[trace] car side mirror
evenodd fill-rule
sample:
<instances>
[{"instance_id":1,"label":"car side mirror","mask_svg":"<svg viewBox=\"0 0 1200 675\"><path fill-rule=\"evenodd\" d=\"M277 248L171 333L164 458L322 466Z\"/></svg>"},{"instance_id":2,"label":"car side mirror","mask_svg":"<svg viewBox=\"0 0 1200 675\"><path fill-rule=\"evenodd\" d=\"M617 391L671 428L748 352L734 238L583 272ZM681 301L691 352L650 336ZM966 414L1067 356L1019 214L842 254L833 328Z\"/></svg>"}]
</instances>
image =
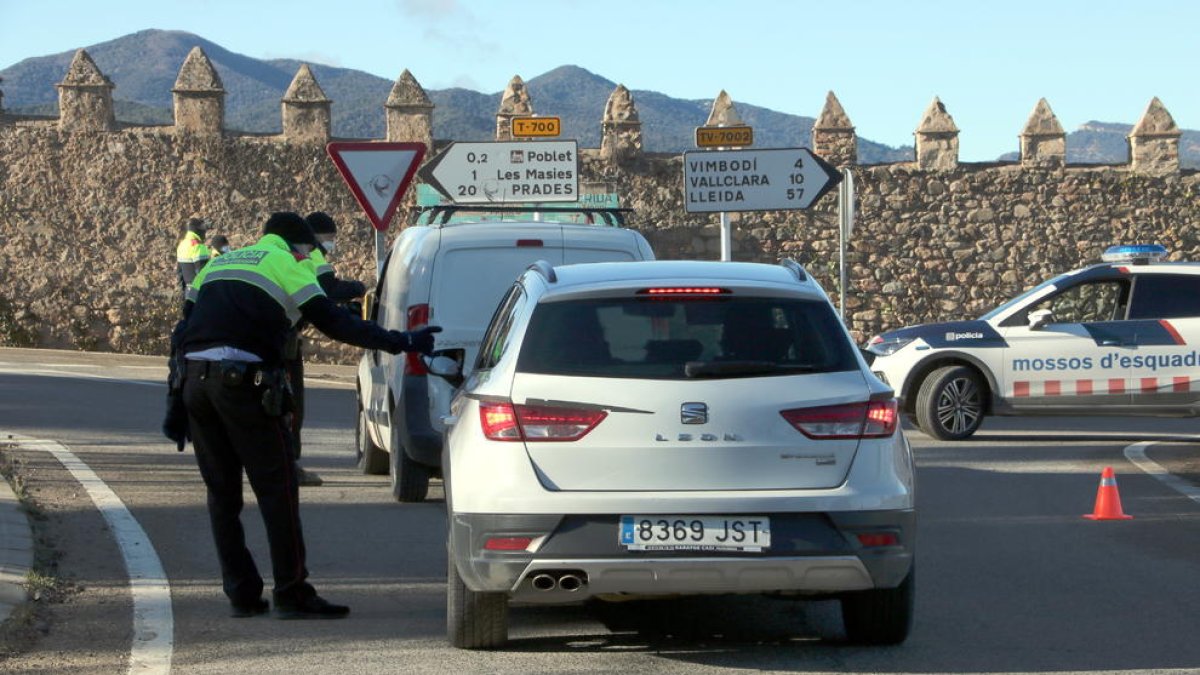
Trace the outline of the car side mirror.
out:
<instances>
[{"instance_id":1,"label":"car side mirror","mask_svg":"<svg viewBox=\"0 0 1200 675\"><path fill-rule=\"evenodd\" d=\"M1047 325L1054 322L1054 316L1052 310L1046 309L1039 309L1028 314L1028 325L1031 330L1038 330Z\"/></svg>"},{"instance_id":2,"label":"car side mirror","mask_svg":"<svg viewBox=\"0 0 1200 675\"><path fill-rule=\"evenodd\" d=\"M430 374L443 379L456 388L460 387L464 381L461 365L458 360L446 355L437 355L425 358L426 365Z\"/></svg>"}]
</instances>

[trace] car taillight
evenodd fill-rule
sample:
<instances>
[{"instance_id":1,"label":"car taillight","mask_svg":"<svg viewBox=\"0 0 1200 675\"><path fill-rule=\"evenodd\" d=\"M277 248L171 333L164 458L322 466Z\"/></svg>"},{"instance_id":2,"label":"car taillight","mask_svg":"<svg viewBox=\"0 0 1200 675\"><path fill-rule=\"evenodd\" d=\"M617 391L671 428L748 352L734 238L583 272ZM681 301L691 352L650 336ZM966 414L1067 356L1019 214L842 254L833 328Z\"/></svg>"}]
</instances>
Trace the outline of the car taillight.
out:
<instances>
[{"instance_id":1,"label":"car taillight","mask_svg":"<svg viewBox=\"0 0 1200 675\"><path fill-rule=\"evenodd\" d=\"M407 330L412 331L428 325L430 313L429 304L417 304L409 307L407 311ZM406 352L406 370L408 374L420 376L427 375L428 371L420 353L416 352Z\"/></svg>"},{"instance_id":2,"label":"car taillight","mask_svg":"<svg viewBox=\"0 0 1200 675\"><path fill-rule=\"evenodd\" d=\"M485 437L495 441L568 442L581 439L601 422L607 415L606 411L547 406L514 405L509 403L497 403L481 402L479 407L481 423Z\"/></svg>"},{"instance_id":3,"label":"car taillight","mask_svg":"<svg viewBox=\"0 0 1200 675\"><path fill-rule=\"evenodd\" d=\"M831 406L794 409L781 411L781 415L800 432L813 439L871 438L892 436L897 426L898 414L895 398L884 401L874 401Z\"/></svg>"},{"instance_id":4,"label":"car taillight","mask_svg":"<svg viewBox=\"0 0 1200 675\"><path fill-rule=\"evenodd\" d=\"M493 403L481 402L479 408L480 420L484 434L488 439L498 441L518 441L522 440L520 429L512 404L506 403Z\"/></svg>"}]
</instances>

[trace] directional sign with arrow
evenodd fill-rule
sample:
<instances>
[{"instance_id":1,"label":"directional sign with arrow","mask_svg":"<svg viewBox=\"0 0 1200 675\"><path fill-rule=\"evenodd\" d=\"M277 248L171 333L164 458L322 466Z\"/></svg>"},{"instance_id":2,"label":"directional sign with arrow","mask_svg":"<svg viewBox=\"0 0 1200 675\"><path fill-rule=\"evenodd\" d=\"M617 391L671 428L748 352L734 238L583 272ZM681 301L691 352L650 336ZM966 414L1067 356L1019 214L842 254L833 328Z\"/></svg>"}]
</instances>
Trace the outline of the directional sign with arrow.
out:
<instances>
[{"instance_id":1,"label":"directional sign with arrow","mask_svg":"<svg viewBox=\"0 0 1200 675\"><path fill-rule=\"evenodd\" d=\"M806 148L782 148L752 150L686 152L684 156L685 211L696 213L706 212L792 210L806 209L842 180L842 173Z\"/></svg>"},{"instance_id":2,"label":"directional sign with arrow","mask_svg":"<svg viewBox=\"0 0 1200 675\"><path fill-rule=\"evenodd\" d=\"M421 143L383 142L332 142L327 144L327 151L345 181L376 230L386 231L425 153L425 145Z\"/></svg>"},{"instance_id":3,"label":"directional sign with arrow","mask_svg":"<svg viewBox=\"0 0 1200 675\"><path fill-rule=\"evenodd\" d=\"M454 142L422 168L419 174L423 181L454 202L463 203L552 202L579 200L577 143L573 141L466 142Z\"/></svg>"}]
</instances>

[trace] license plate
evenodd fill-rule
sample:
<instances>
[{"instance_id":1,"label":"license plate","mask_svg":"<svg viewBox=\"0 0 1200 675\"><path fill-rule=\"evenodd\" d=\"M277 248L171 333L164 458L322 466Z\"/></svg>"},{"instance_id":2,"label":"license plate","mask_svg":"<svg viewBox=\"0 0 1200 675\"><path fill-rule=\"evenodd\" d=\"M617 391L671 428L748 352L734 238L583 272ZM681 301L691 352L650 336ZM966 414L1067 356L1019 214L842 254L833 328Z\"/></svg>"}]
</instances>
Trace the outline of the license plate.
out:
<instances>
[{"instance_id":1,"label":"license plate","mask_svg":"<svg viewBox=\"0 0 1200 675\"><path fill-rule=\"evenodd\" d=\"M629 550L643 551L666 550L734 551L760 552L770 547L770 518L763 516L694 516L672 515L627 515L621 517L619 528L619 543Z\"/></svg>"}]
</instances>

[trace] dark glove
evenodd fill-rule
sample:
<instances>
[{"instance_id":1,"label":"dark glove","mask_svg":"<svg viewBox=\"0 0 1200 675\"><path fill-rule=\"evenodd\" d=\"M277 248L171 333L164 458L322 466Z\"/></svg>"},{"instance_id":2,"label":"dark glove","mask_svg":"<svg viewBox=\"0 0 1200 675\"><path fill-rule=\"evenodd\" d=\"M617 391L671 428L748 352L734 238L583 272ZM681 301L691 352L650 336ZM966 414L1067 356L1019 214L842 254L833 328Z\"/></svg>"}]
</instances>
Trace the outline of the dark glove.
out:
<instances>
[{"instance_id":1,"label":"dark glove","mask_svg":"<svg viewBox=\"0 0 1200 675\"><path fill-rule=\"evenodd\" d=\"M349 297L356 298L364 296L366 294L367 290L366 286L360 281L354 280L348 280L350 281L345 281L347 290L349 294Z\"/></svg>"},{"instance_id":2,"label":"dark glove","mask_svg":"<svg viewBox=\"0 0 1200 675\"><path fill-rule=\"evenodd\" d=\"M409 352L417 352L427 355L433 351L434 343L434 334L442 331L441 326L426 326L415 331L407 332L392 331L395 339L388 349L389 353L395 354L402 351Z\"/></svg>"},{"instance_id":3,"label":"dark glove","mask_svg":"<svg viewBox=\"0 0 1200 675\"><path fill-rule=\"evenodd\" d=\"M168 393L166 414L161 428L165 436L177 444L177 450L182 452L186 443L190 437L187 412L182 400L182 395L178 392Z\"/></svg>"}]
</instances>

